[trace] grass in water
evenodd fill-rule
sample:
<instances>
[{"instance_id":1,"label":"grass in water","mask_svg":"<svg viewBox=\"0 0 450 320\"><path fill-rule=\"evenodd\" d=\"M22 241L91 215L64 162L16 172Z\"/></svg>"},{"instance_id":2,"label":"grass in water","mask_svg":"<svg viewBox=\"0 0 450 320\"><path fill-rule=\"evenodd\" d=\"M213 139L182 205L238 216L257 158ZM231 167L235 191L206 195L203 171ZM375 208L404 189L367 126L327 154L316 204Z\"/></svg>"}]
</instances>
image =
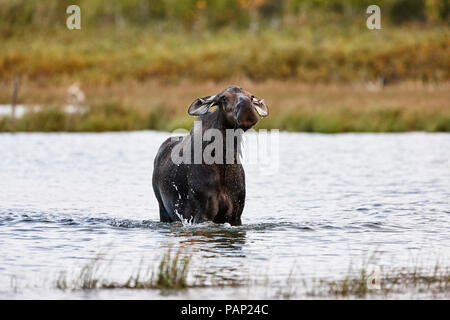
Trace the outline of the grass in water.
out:
<instances>
[{"instance_id":1,"label":"grass in water","mask_svg":"<svg viewBox=\"0 0 450 320\"><path fill-rule=\"evenodd\" d=\"M72 278L68 277L66 272L61 272L55 283L57 289L68 290L117 289L182 289L195 286L195 284L188 284L187 279L190 261L190 256L182 253L180 250L173 254L170 248L163 256L161 261L157 269L153 270L149 267L143 272L142 266L124 282L117 282L111 281L104 277L107 272L108 264L106 267L99 262L103 261L99 255L81 269L79 273Z\"/></svg>"},{"instance_id":2,"label":"grass in water","mask_svg":"<svg viewBox=\"0 0 450 320\"><path fill-rule=\"evenodd\" d=\"M144 271L141 264L140 268L129 276L127 280L122 282L108 280L108 265L100 262L105 260L99 255L82 268L79 272L72 277L68 276L66 272L61 272L55 283L56 289L68 290L125 289L142 289L177 290L200 288L231 288L246 287L250 289L260 287L265 287L271 290L270 297L284 299L292 299L305 297L318 298L360 298L389 298L406 296L431 298L430 297L447 297L450 293L450 269L441 267L438 263L434 268L396 268L385 270L383 268L371 269L366 265L355 271L350 265L347 275L340 279L326 278L316 278L312 279L302 278L295 273L293 268L285 280L284 286L274 285L273 280L267 274L265 282L259 279L220 279L204 276L209 273L201 267L195 270L196 276L191 268L191 255L187 254L180 249L174 253L170 248L164 254L156 268L148 267Z\"/></svg>"},{"instance_id":3,"label":"grass in water","mask_svg":"<svg viewBox=\"0 0 450 320\"><path fill-rule=\"evenodd\" d=\"M385 271L381 269L377 271L370 271L364 268L356 272L349 271L348 275L343 279L338 280L320 279L314 279L309 287L304 281L308 288L307 295L311 297L360 298L364 298L383 297L387 298L393 295L406 295L411 294L413 297L417 295L423 294L428 297L433 296L450 294L450 269L437 266L432 269L414 268L402 268Z\"/></svg>"},{"instance_id":4,"label":"grass in water","mask_svg":"<svg viewBox=\"0 0 450 320\"><path fill-rule=\"evenodd\" d=\"M190 256L180 256L180 250L173 256L171 255L169 249L163 257L159 265L157 277L154 283L154 287L165 289L177 289L186 288L188 285L187 281L188 269L190 261Z\"/></svg>"}]
</instances>

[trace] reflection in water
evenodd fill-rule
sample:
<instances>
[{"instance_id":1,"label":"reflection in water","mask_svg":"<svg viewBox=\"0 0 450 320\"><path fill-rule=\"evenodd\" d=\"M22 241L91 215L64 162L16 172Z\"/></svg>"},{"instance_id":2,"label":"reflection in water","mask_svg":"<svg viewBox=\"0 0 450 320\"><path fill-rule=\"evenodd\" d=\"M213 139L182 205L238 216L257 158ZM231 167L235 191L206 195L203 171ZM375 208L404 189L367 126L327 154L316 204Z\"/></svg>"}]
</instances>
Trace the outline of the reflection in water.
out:
<instances>
[{"instance_id":1,"label":"reflection in water","mask_svg":"<svg viewBox=\"0 0 450 320\"><path fill-rule=\"evenodd\" d=\"M184 246L192 247L200 252L203 251L213 254L223 255L224 256L245 257L245 254L242 253L242 249L246 241L246 231L238 227L226 227L209 223L204 226L194 226L182 227L178 230L174 231L174 236L181 238L180 243Z\"/></svg>"},{"instance_id":2,"label":"reflection in water","mask_svg":"<svg viewBox=\"0 0 450 320\"><path fill-rule=\"evenodd\" d=\"M172 223L164 223L164 227L158 230L163 234L165 239L159 247L177 251L181 249L181 254L186 254L191 256L191 275L197 283L220 286L227 285L238 286L243 284L248 278L249 269L245 259L246 231L243 227L233 227L225 225L219 225L212 223L203 223L198 225L184 224L177 222Z\"/></svg>"}]
</instances>

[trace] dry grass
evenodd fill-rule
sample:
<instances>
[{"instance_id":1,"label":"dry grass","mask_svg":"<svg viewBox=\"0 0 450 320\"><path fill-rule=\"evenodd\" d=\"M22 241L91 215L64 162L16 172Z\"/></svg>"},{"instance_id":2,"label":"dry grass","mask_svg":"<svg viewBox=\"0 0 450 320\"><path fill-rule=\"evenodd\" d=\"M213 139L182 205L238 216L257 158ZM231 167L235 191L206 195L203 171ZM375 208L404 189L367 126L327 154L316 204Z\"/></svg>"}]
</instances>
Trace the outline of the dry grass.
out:
<instances>
[{"instance_id":1,"label":"dry grass","mask_svg":"<svg viewBox=\"0 0 450 320\"><path fill-rule=\"evenodd\" d=\"M125 282L116 282L108 280L105 276L108 272L109 264L105 265L100 256L96 257L83 267L81 269L79 273L72 277L69 277L66 272L61 272L55 283L56 288L63 290L82 290L105 289L182 289L195 286L195 284L189 285L187 282L188 269L190 261L190 256L182 253L180 250L173 254L169 248L163 256L157 268L153 270L149 267L143 272L142 264L137 271L129 276Z\"/></svg>"},{"instance_id":2,"label":"dry grass","mask_svg":"<svg viewBox=\"0 0 450 320\"><path fill-rule=\"evenodd\" d=\"M191 128L194 118L187 115L187 108L195 98L216 93L220 91L229 84L238 84L266 100L271 112L269 117L260 121L256 128L278 129L292 131L324 132L328 133L357 131L384 132L415 131L450 131L450 83L430 84L411 82L390 85L378 90L371 89L365 84L320 84L314 85L289 81L277 81L255 82L248 80L236 79L229 82L206 82L198 83L187 81L169 84L156 81L139 82L135 81L126 81L109 85L80 85L86 94L90 111L84 115L67 115L59 108L67 102L67 85L39 85L33 82L24 81L20 93L20 103L29 104L38 104L46 106L43 112L31 113L16 121L16 131L106 131L151 129L172 131L177 128ZM0 102L7 103L11 89L11 83L2 83L0 87ZM9 131L9 121L0 119L0 131Z\"/></svg>"},{"instance_id":3,"label":"dry grass","mask_svg":"<svg viewBox=\"0 0 450 320\"><path fill-rule=\"evenodd\" d=\"M292 299L301 297L326 298L389 298L406 296L419 298L442 297L450 295L450 270L437 264L434 268L405 267L385 269L381 268L373 269L366 263L359 269L355 270L350 266L346 275L342 278L327 278L309 279L301 276L293 268L284 281L284 285L275 285L274 280L268 273L264 278L224 279L218 279L212 274L203 269L201 263L194 271L191 267L191 256L180 248L175 253L168 249L155 269L149 266L143 272L142 261L138 270L130 275L126 281L122 282L112 281L108 279L110 265L100 255L81 268L79 272L70 277L66 272L61 272L55 283L56 289L67 290L127 289L168 290L178 290L200 288L229 288L246 287L250 289L259 290L263 287L270 291L268 295L282 299Z\"/></svg>"},{"instance_id":4,"label":"dry grass","mask_svg":"<svg viewBox=\"0 0 450 320\"><path fill-rule=\"evenodd\" d=\"M106 83L110 84L127 80L145 81L151 79L161 79L165 81L176 82L185 79L193 81L228 81L237 77L258 81L273 80L294 80L306 82L346 82L372 80L382 76L387 82L410 81L441 82L450 80L450 45L448 25L428 26L419 25L401 27L390 25L377 32L369 30L359 20L356 24L335 26L325 23L320 26L306 25L284 30L262 29L258 32L239 31L193 32L162 32L154 28L130 28L123 29L87 27L75 32L62 28L46 28L30 31L19 29L11 35L0 37L3 45L0 54L0 80L7 80L19 71L34 81L55 83L76 80L92 84Z\"/></svg>"},{"instance_id":5,"label":"dry grass","mask_svg":"<svg viewBox=\"0 0 450 320\"><path fill-rule=\"evenodd\" d=\"M356 272L350 270L347 276L340 280L320 279L314 279L307 292L308 296L317 297L352 298L368 298L381 297L388 298L394 295L418 296L422 295L429 297L446 295L450 295L450 269L437 266L431 269L415 268L399 268L385 271L381 269L377 274L364 268Z\"/></svg>"},{"instance_id":6,"label":"dry grass","mask_svg":"<svg viewBox=\"0 0 450 320\"><path fill-rule=\"evenodd\" d=\"M100 254L85 265L77 272L70 275L65 271L61 271L54 284L57 289L64 290L71 290L75 291L80 290L115 289L146 289L169 290L179 290L193 288L220 287L236 287L248 284L248 282L232 279L228 279L205 277L206 272L198 269L196 274L191 267L191 255L185 250L180 248L175 253L169 247L163 255L157 267L149 265L145 268L141 262L138 268L135 272L131 273L127 280L122 282L112 281L108 278L110 271L112 261L107 262L102 254Z\"/></svg>"},{"instance_id":7,"label":"dry grass","mask_svg":"<svg viewBox=\"0 0 450 320\"><path fill-rule=\"evenodd\" d=\"M279 29L260 26L259 32L251 32L245 28L192 31L177 29L160 31L152 22L144 27L130 26L119 28L109 24L98 28L92 21L76 32L61 28L44 27L31 32L28 25L0 34L3 49L0 53L0 104L11 103L11 80L19 72L24 78L19 95L19 103L44 105L47 109L18 119L13 129L7 119L0 119L0 131L99 131L151 129L171 131L176 128L190 128L194 119L186 115L186 109L195 98L218 92L230 84L239 84L267 101L271 111L270 116L259 123L258 128L328 133L353 131L390 132L419 130L430 131L450 131L450 71L450 30L447 24L413 24L405 26L385 24L382 31L369 31L358 19L350 23L318 23L314 17L301 25L289 24ZM67 86L78 81L88 97L89 113L82 115L65 115L60 108L66 101ZM372 82L382 78L386 86L382 89ZM34 6L30 4L30 15Z\"/></svg>"}]
</instances>

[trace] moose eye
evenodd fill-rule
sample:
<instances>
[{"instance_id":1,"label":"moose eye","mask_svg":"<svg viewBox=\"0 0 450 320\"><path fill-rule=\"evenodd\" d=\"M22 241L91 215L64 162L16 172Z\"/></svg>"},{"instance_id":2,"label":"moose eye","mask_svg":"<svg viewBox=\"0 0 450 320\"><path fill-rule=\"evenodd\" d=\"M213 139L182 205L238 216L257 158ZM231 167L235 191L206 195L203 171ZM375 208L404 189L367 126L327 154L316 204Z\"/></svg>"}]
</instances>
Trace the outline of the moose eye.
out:
<instances>
[{"instance_id":1,"label":"moose eye","mask_svg":"<svg viewBox=\"0 0 450 320\"><path fill-rule=\"evenodd\" d=\"M226 96L222 96L221 99L221 100L223 103L227 103L228 102L228 98Z\"/></svg>"}]
</instances>

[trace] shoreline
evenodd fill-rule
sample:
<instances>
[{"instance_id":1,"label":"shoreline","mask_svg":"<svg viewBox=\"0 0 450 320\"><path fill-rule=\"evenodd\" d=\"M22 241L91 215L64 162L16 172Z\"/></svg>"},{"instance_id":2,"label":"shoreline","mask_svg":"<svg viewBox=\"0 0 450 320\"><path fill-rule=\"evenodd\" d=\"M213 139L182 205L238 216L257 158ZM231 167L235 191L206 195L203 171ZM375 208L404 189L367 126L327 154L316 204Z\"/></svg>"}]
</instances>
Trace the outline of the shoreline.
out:
<instances>
[{"instance_id":1,"label":"shoreline","mask_svg":"<svg viewBox=\"0 0 450 320\"><path fill-rule=\"evenodd\" d=\"M148 81L141 83L133 81L124 81L109 85L96 85L78 84L84 100L78 103L71 101L68 91L74 84L65 84L53 85L24 81L20 90L17 107L21 108L21 117L16 117L13 128L6 111L0 115L0 132L92 132L145 130L172 131L179 128L190 129L195 119L187 114L187 108L193 100L199 97L218 92L231 83L236 83L266 100L270 110L270 115L259 122L255 129L276 129L292 132L309 132L332 133L355 132L409 132L414 131L437 132L450 132L450 83L427 84L418 82L407 82L389 85L375 89L363 83L355 84L310 84L293 81L275 81L257 82L236 79L228 82L198 82L183 81L177 84L166 84L159 81ZM11 85L3 82L0 86L0 103L6 108L10 102ZM32 106L31 111L26 113L27 106Z\"/></svg>"}]
</instances>

